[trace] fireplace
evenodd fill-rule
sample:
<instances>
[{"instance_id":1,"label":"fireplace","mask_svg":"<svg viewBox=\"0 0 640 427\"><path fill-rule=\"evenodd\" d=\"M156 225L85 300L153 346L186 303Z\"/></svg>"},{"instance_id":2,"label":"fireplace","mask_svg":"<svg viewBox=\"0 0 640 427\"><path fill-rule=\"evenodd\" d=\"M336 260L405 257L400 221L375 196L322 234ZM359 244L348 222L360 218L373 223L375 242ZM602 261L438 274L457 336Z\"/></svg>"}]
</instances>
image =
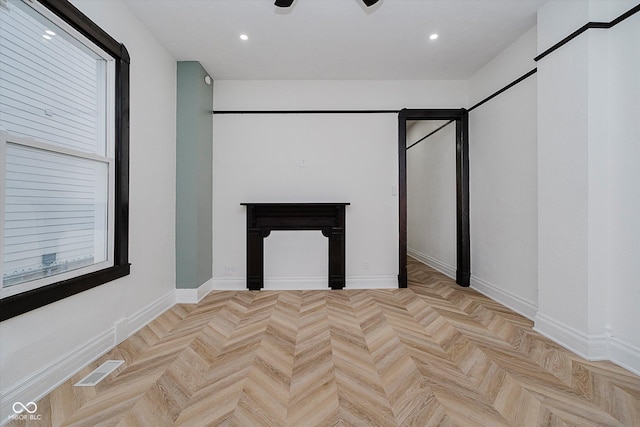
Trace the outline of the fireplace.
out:
<instances>
[{"instance_id":1,"label":"fireplace","mask_svg":"<svg viewBox=\"0 0 640 427\"><path fill-rule=\"evenodd\" d=\"M332 289L342 289L345 285L345 255L346 207L351 203L240 203L247 208L246 218L247 222L247 262L246 266L247 288L251 290L261 290L264 285L264 239L274 230L320 230L324 236L329 239L328 250L329 254L328 269L328 287Z\"/></svg>"}]
</instances>

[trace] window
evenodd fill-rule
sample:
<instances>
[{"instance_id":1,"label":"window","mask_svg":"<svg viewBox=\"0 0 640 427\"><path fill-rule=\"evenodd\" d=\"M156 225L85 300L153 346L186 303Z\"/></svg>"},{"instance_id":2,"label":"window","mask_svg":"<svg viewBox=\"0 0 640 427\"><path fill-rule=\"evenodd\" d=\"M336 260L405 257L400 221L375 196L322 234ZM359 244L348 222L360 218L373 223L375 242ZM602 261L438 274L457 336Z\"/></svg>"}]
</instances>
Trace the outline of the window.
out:
<instances>
[{"instance_id":1,"label":"window","mask_svg":"<svg viewBox=\"0 0 640 427\"><path fill-rule=\"evenodd\" d=\"M128 274L128 56L125 48L107 35L68 2L45 0L39 3L10 0L0 4L0 193L0 210L4 214L0 230L0 245L2 252L0 294L0 320L6 319Z\"/></svg>"}]
</instances>

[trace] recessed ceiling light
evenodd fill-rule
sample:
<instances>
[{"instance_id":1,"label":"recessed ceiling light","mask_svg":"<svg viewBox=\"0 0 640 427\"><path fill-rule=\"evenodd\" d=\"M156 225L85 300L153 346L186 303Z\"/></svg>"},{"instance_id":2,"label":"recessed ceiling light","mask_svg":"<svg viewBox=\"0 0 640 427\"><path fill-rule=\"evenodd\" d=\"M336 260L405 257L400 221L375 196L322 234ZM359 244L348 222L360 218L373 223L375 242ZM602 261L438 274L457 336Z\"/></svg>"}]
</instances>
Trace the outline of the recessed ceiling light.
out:
<instances>
[{"instance_id":1,"label":"recessed ceiling light","mask_svg":"<svg viewBox=\"0 0 640 427\"><path fill-rule=\"evenodd\" d=\"M431 40L435 40L440 36L436 33L434 33L430 35L429 38Z\"/></svg>"},{"instance_id":2,"label":"recessed ceiling light","mask_svg":"<svg viewBox=\"0 0 640 427\"><path fill-rule=\"evenodd\" d=\"M44 34L46 35L42 35L42 37L48 40L51 40L52 38L51 36Z\"/></svg>"},{"instance_id":3,"label":"recessed ceiling light","mask_svg":"<svg viewBox=\"0 0 640 427\"><path fill-rule=\"evenodd\" d=\"M52 31L47 29L48 30L45 30L46 33L51 36L55 36L56 34L56 33Z\"/></svg>"},{"instance_id":4,"label":"recessed ceiling light","mask_svg":"<svg viewBox=\"0 0 640 427\"><path fill-rule=\"evenodd\" d=\"M247 41L249 37L247 37L249 36L245 34L241 34L240 37L241 40L246 41Z\"/></svg>"}]
</instances>

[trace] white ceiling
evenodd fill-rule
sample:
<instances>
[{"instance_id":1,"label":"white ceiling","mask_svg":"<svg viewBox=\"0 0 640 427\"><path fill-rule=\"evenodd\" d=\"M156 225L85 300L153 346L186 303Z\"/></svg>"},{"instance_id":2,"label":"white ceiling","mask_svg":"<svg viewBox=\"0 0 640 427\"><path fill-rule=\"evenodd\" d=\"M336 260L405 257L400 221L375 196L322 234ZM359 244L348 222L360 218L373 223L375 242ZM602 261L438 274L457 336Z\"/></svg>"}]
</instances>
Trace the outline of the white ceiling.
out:
<instances>
[{"instance_id":1,"label":"white ceiling","mask_svg":"<svg viewBox=\"0 0 640 427\"><path fill-rule=\"evenodd\" d=\"M283 9L274 6L273 0L123 0L177 60L198 60L215 79L260 80L318 79L399 80L428 79L467 79L535 24L537 10L546 0L382 0L368 9L359 0L295 0L291 8ZM428 36L436 31L441 36L432 42ZM250 38L244 43L238 36L245 32Z\"/></svg>"}]
</instances>

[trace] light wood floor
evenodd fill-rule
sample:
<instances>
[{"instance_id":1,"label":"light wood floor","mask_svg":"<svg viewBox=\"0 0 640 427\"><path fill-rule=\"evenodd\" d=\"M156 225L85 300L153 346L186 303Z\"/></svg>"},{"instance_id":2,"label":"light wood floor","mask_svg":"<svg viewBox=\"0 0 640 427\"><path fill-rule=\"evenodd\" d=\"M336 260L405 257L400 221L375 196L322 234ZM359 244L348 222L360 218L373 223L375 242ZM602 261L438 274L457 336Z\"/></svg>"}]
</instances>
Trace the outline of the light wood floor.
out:
<instances>
[{"instance_id":1,"label":"light wood floor","mask_svg":"<svg viewBox=\"0 0 640 427\"><path fill-rule=\"evenodd\" d=\"M32 425L103 426L235 425L240 426L519 426L640 426L640 378L608 362L587 362L532 331L533 323L474 291L456 286L450 279L410 259L410 288L389 290L213 292L197 305L177 305L37 403L42 419ZM123 359L127 362L96 387L77 388L72 385L106 359Z\"/></svg>"}]
</instances>

